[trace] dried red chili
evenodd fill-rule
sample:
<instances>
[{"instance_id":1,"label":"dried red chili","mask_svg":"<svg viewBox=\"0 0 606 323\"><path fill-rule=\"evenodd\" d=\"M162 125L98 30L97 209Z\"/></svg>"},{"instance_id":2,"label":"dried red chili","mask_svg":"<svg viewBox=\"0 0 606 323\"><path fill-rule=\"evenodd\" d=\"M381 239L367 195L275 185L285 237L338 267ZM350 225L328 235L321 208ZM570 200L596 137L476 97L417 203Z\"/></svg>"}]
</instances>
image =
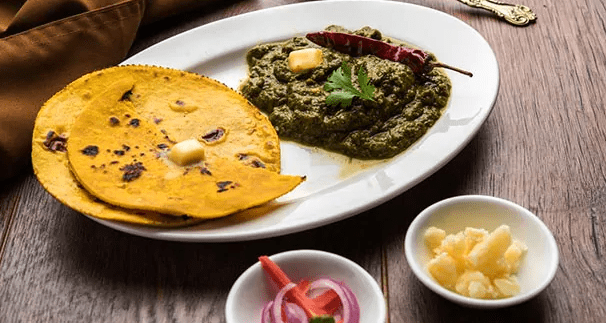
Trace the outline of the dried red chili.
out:
<instances>
[{"instance_id":1,"label":"dried red chili","mask_svg":"<svg viewBox=\"0 0 606 323\"><path fill-rule=\"evenodd\" d=\"M471 77L473 73L433 60L431 55L419 49L414 49L385 42L371 38L358 35L337 32L323 31L318 32L308 33L305 37L312 42L323 47L330 48L342 53L348 54L352 56L374 55L380 58L405 64L410 67L414 74L423 74L428 72L435 67L447 68Z\"/></svg>"}]
</instances>

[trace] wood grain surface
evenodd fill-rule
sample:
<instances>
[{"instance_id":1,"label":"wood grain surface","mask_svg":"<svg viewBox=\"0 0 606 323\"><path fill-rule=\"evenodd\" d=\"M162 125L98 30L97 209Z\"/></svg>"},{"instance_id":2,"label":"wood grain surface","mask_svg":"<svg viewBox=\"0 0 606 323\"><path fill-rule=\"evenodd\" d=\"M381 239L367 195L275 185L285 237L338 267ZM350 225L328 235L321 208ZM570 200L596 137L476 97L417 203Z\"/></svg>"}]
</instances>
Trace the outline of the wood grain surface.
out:
<instances>
[{"instance_id":1,"label":"wood grain surface","mask_svg":"<svg viewBox=\"0 0 606 323\"><path fill-rule=\"evenodd\" d=\"M227 294L235 279L261 255L306 248L324 250L342 255L360 264L382 285L389 307L389 322L606 322L606 137L606 7L602 0L573 0L567 1L523 0L538 16L537 22L527 27L515 27L487 12L467 7L454 0L405 1L426 6L454 15L475 28L494 49L500 68L500 88L494 110L475 138L447 165L417 186L384 204L349 219L313 230L280 237L242 243L184 243L157 241L129 235L101 226L58 202L42 189L34 175L27 173L0 184L0 322L225 322L224 308ZM552 230L560 249L560 266L555 278L545 291L526 303L506 309L486 311L463 308L443 299L426 288L414 277L405 259L403 241L410 222L422 209L439 200L461 194L487 194L511 200L531 210ZM143 27L132 49L131 55L180 32L220 19L256 10L303 1L232 1L215 2L197 10Z\"/></svg>"}]
</instances>

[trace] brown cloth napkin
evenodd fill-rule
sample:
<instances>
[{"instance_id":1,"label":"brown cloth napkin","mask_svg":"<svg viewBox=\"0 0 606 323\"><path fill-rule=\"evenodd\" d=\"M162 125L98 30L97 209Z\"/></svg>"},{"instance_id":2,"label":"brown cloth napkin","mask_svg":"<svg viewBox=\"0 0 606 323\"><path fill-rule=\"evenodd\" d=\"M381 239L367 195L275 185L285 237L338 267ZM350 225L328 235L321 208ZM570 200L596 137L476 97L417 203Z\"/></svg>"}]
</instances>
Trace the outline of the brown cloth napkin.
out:
<instances>
[{"instance_id":1,"label":"brown cloth napkin","mask_svg":"<svg viewBox=\"0 0 606 323\"><path fill-rule=\"evenodd\" d=\"M192 9L209 1L201 0L1 0L0 5L0 180L16 175L29 164L33 126L36 115L42 104L56 92L80 76L91 71L117 64L125 58L141 25Z\"/></svg>"}]
</instances>

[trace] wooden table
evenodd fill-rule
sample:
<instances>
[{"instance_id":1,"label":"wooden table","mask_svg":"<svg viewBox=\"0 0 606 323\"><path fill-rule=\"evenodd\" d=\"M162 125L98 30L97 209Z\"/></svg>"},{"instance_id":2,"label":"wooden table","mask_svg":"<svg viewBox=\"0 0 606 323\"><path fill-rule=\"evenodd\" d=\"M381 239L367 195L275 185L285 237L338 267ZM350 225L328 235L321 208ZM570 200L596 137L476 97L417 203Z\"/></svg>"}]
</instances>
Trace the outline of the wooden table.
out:
<instances>
[{"instance_id":1,"label":"wooden table","mask_svg":"<svg viewBox=\"0 0 606 323\"><path fill-rule=\"evenodd\" d=\"M575 0L567 1L523 0L538 16L537 23L526 27L514 27L486 12L470 8L454 0L413 0L408 2L427 6L456 16L478 30L493 47L500 65L501 79L499 94L492 113L477 135L461 153L435 174L412 189L384 204L346 220L313 230L280 237L242 243L184 243L157 241L125 234L97 224L58 202L44 191L30 172L0 184L0 322L225 322L224 309L227 294L234 280L261 255L302 248L326 250L352 259L370 272L382 286L388 302L390 322L513 322L604 322L606 318L606 166L606 37L605 28L606 6L600 0ZM502 310L486 311L463 308L446 301L423 286L413 275L405 259L403 241L410 222L422 209L439 200L461 194L483 194L497 196L519 203L537 214L553 232L560 249L560 267L553 281L544 292L526 303ZM131 54L182 31L223 18L269 7L303 1L251 1L216 1L198 10L143 27Z\"/></svg>"}]
</instances>

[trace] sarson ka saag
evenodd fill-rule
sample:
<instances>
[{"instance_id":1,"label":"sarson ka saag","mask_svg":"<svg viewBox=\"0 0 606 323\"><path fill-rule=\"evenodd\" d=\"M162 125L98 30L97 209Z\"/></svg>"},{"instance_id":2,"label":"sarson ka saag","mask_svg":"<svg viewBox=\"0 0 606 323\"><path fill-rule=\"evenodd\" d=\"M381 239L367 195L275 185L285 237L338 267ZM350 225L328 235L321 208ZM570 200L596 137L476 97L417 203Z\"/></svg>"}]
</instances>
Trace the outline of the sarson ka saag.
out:
<instances>
[{"instance_id":1,"label":"sarson ka saag","mask_svg":"<svg viewBox=\"0 0 606 323\"><path fill-rule=\"evenodd\" d=\"M311 36L326 36L315 32L307 37L294 37L286 41L261 44L254 47L246 54L250 77L239 87L244 96L266 113L281 138L340 153L353 158L364 159L381 159L393 157L408 148L427 132L440 117L448 102L451 91L451 83L446 73L436 67L450 67L437 62L434 55L416 50L426 56L420 57L422 68L415 67L410 61L402 62L381 58L388 54L375 52L366 55L369 48L343 46L343 39L328 39L328 44L316 45ZM328 26L325 31L338 33L340 37L348 37L340 34L359 35L392 47L409 45L382 35L380 31L367 26L353 32L338 26ZM467 72L453 68L460 72L471 75ZM297 55L306 57L298 60Z\"/></svg>"}]
</instances>

